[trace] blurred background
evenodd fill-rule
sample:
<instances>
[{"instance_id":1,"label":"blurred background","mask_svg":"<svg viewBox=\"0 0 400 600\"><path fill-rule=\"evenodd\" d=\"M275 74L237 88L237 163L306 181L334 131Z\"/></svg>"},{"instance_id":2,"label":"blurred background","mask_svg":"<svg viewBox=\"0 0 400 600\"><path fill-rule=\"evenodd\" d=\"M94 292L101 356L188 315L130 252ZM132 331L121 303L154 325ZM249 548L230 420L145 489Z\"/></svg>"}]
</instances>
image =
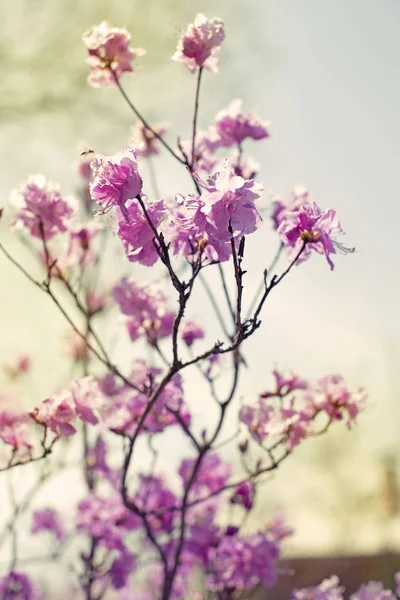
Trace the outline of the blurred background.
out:
<instances>
[{"instance_id":1,"label":"blurred background","mask_svg":"<svg viewBox=\"0 0 400 600\"><path fill-rule=\"evenodd\" d=\"M147 48L134 77L124 77L125 88L150 121L169 121L171 129L170 141L190 135L195 80L183 66L170 61L177 41L177 25L184 29L198 11L224 19L227 30L218 75L206 73L201 94L200 125L206 129L216 113L236 97L244 98L246 110L257 109L259 116L271 121L271 139L246 148L262 165L258 179L264 183L266 199L269 193L287 195L294 185L305 184L321 207L338 209L348 246L357 246L356 255L337 258L334 274L318 255L297 269L272 298L263 316L264 327L248 342L246 355L253 370L245 379L240 392L247 403L268 387L274 364L312 378L331 372L342 373L354 388L363 385L369 390L369 407L351 432L337 425L326 437L304 444L264 487L253 519L266 522L271 507L282 506L295 533L287 545L288 555L330 555L400 551L400 518L398 497L400 402L398 358L400 349L398 224L400 220L398 189L400 121L399 39L400 5L399 1L329 0L188 0L180 2L173 0L12 0L0 22L0 63L3 90L0 99L0 207L6 204L10 190L30 175L41 172L59 183L66 194L74 193L78 182L74 167L79 158L79 144L110 155L127 144L134 119L115 89L89 89L81 33L104 18L131 31L133 46ZM68 366L59 342L68 327L48 300L0 256L0 363L21 350L34 354L33 373L25 391L26 402L36 403L69 378ZM249 289L256 290L263 270L275 253L278 241L268 224L248 241ZM170 159L162 154L155 162L162 193L191 192L190 181ZM27 265L30 257L2 224L1 239ZM194 301L194 316L207 320L211 313L201 297ZM4 378L0 394L9 394ZM173 451L178 457L183 453L178 445ZM142 270L138 277L154 277Z\"/></svg>"}]
</instances>

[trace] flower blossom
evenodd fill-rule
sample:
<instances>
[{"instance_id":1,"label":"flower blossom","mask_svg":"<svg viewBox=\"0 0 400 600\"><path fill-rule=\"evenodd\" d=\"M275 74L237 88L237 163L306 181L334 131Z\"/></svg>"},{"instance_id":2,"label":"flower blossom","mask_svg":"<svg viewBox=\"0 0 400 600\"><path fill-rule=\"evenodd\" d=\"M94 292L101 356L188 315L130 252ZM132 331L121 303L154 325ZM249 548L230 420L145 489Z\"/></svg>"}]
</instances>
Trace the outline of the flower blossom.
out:
<instances>
[{"instance_id":1,"label":"flower blossom","mask_svg":"<svg viewBox=\"0 0 400 600\"><path fill-rule=\"evenodd\" d=\"M344 587L340 586L338 577L335 575L322 581L320 585L312 587L300 589L294 589L290 600L343 600Z\"/></svg>"},{"instance_id":2,"label":"flower blossom","mask_svg":"<svg viewBox=\"0 0 400 600\"><path fill-rule=\"evenodd\" d=\"M213 152L218 148L223 147L228 147L236 145L240 146L245 139L249 138L255 140L260 140L269 137L269 123L262 120L252 113L243 113L243 101L240 99L234 99L226 109L221 110L216 116L215 124L210 129L208 134L206 143L209 149Z\"/></svg>"},{"instance_id":3,"label":"flower blossom","mask_svg":"<svg viewBox=\"0 0 400 600\"><path fill-rule=\"evenodd\" d=\"M361 585L359 589L355 593L350 596L350 600L396 600L396 596L390 591L392 590L384 589L382 583L374 581L371 581L366 584Z\"/></svg>"},{"instance_id":4,"label":"flower blossom","mask_svg":"<svg viewBox=\"0 0 400 600\"><path fill-rule=\"evenodd\" d=\"M304 390L309 387L309 383L304 379L294 374L286 375L282 373L277 369L274 369L273 373L275 380L276 384L276 388L273 392L268 391L261 394L260 397L263 398L267 398L277 396L283 397L291 393L296 390Z\"/></svg>"},{"instance_id":5,"label":"flower blossom","mask_svg":"<svg viewBox=\"0 0 400 600\"><path fill-rule=\"evenodd\" d=\"M202 14L198 13L195 18L194 23L189 25L186 31L179 39L176 51L172 58L173 60L184 63L189 70L193 73L202 68L215 72L218 70L218 60L219 48L225 37L224 26L223 21L218 18L208 19Z\"/></svg>"},{"instance_id":6,"label":"flower blossom","mask_svg":"<svg viewBox=\"0 0 400 600\"><path fill-rule=\"evenodd\" d=\"M225 261L231 257L231 239L238 239L257 230L262 220L254 202L260 198L262 186L253 180L246 180L236 175L231 164L228 160L219 171L205 182L197 174L193 175L204 191L200 198L192 195L176 197L178 204L171 216L172 227L170 237L172 248L175 253L192 254L200 249L212 260Z\"/></svg>"},{"instance_id":7,"label":"flower blossom","mask_svg":"<svg viewBox=\"0 0 400 600\"><path fill-rule=\"evenodd\" d=\"M12 446L16 450L20 449L25 450L31 449L31 445L28 440L29 432L28 420L27 415L7 410L0 410L0 438L4 443Z\"/></svg>"},{"instance_id":8,"label":"flower blossom","mask_svg":"<svg viewBox=\"0 0 400 600\"><path fill-rule=\"evenodd\" d=\"M314 400L315 406L321 408L326 411L331 420L342 420L344 416L347 416L347 424L349 428L355 421L360 411L365 408L366 400L366 391L362 388L358 389L356 393L352 393L342 376L338 375L329 375L319 379L316 384L315 389L320 396Z\"/></svg>"},{"instance_id":9,"label":"flower blossom","mask_svg":"<svg viewBox=\"0 0 400 600\"><path fill-rule=\"evenodd\" d=\"M152 511L156 511L160 509L173 508L178 506L178 498L170 491L161 477L151 476L139 475L139 487L138 491L133 498L135 505L141 510ZM173 530L174 522L174 511L166 511L158 515L150 515L148 518L148 524L154 533L160 533L165 532L169 533Z\"/></svg>"},{"instance_id":10,"label":"flower blossom","mask_svg":"<svg viewBox=\"0 0 400 600\"><path fill-rule=\"evenodd\" d=\"M112 293L114 298L119 305L122 313L128 316L127 326L132 340L135 340L144 335L151 342L171 335L175 316L168 308L166 298L156 283L148 284L149 283L140 284L136 283L133 279L124 277L114 289Z\"/></svg>"},{"instance_id":11,"label":"flower blossom","mask_svg":"<svg viewBox=\"0 0 400 600\"><path fill-rule=\"evenodd\" d=\"M259 532L247 537L243 537L232 531L233 535L225 535L216 549L210 548L209 552L212 564L207 582L208 588L213 591L244 590L249 590L259 584L269 587L275 585L278 573L277 564L280 553L279 545L275 542L268 539L263 533Z\"/></svg>"},{"instance_id":12,"label":"flower blossom","mask_svg":"<svg viewBox=\"0 0 400 600\"><path fill-rule=\"evenodd\" d=\"M68 266L77 266L86 267L94 264L97 257L93 247L95 238L102 232L104 228L103 224L92 220L84 224L73 224L69 231L69 244L67 254L67 261Z\"/></svg>"},{"instance_id":13,"label":"flower blossom","mask_svg":"<svg viewBox=\"0 0 400 600\"><path fill-rule=\"evenodd\" d=\"M9 600L40 600L41 596L36 585L33 584L26 574L18 571L13 571L0 578L0 597Z\"/></svg>"},{"instance_id":14,"label":"flower blossom","mask_svg":"<svg viewBox=\"0 0 400 600\"><path fill-rule=\"evenodd\" d=\"M168 125L165 123L155 123L150 130L142 121L138 120L131 129L131 138L133 143L141 143L138 147L138 154L143 157L147 157L158 154L160 151L161 143L157 136L163 137L168 132Z\"/></svg>"},{"instance_id":15,"label":"flower blossom","mask_svg":"<svg viewBox=\"0 0 400 600\"><path fill-rule=\"evenodd\" d=\"M195 340L204 338L205 334L204 329L195 322L193 321L187 321L182 324L180 333L183 340L188 347L192 346Z\"/></svg>"},{"instance_id":16,"label":"flower blossom","mask_svg":"<svg viewBox=\"0 0 400 600\"><path fill-rule=\"evenodd\" d=\"M105 21L102 21L99 25L91 28L83 34L82 39L89 52L87 63L91 69L88 78L88 83L93 87L99 87L117 84L115 79L119 79L124 72L133 72L132 62L136 57L144 55L145 51L143 49L130 47L131 36L125 29L114 27Z\"/></svg>"},{"instance_id":17,"label":"flower blossom","mask_svg":"<svg viewBox=\"0 0 400 600\"><path fill-rule=\"evenodd\" d=\"M304 203L293 210L285 212L284 218L277 229L287 250L290 260L297 258L297 263L306 260L310 255L312 250L324 255L333 271L334 265L330 257L331 254L335 254L337 250L342 253L353 252L354 249L347 248L335 240L335 235L342 232L335 210L332 209L322 212L315 203Z\"/></svg>"},{"instance_id":18,"label":"flower blossom","mask_svg":"<svg viewBox=\"0 0 400 600\"><path fill-rule=\"evenodd\" d=\"M33 237L48 240L58 234L63 233L67 230L68 223L76 213L76 203L72 198L64 199L61 195L59 187L57 184L47 180L43 175L30 176L26 183L19 186L11 193L10 201L16 212L13 222L13 227L27 229Z\"/></svg>"},{"instance_id":19,"label":"flower blossom","mask_svg":"<svg viewBox=\"0 0 400 600\"><path fill-rule=\"evenodd\" d=\"M157 249L153 231L137 199L128 202L124 211L118 210L117 214L118 220L118 228L117 235L123 242L127 258L132 262L138 262L146 266L151 266L159 259L159 254ZM146 209L148 216L156 229L165 216L166 208L163 200L155 202L146 202ZM141 200L145 201L144 196Z\"/></svg>"},{"instance_id":20,"label":"flower blossom","mask_svg":"<svg viewBox=\"0 0 400 600\"><path fill-rule=\"evenodd\" d=\"M93 199L102 207L102 215L110 210L117 205L129 221L129 217L125 205L127 201L136 198L141 191L142 187L142 180L138 171L137 159L138 153L138 148L131 147L112 156L103 156L97 155L91 166L93 173L93 179L90 185L90 192Z\"/></svg>"},{"instance_id":21,"label":"flower blossom","mask_svg":"<svg viewBox=\"0 0 400 600\"><path fill-rule=\"evenodd\" d=\"M79 416L84 423L95 424L99 421L96 414L102 406L102 398L98 384L92 376L88 376L72 382L70 389L47 399L29 413L33 420L40 424L48 427L57 437L62 436L70 436L77 432L72 422Z\"/></svg>"},{"instance_id":22,"label":"flower blossom","mask_svg":"<svg viewBox=\"0 0 400 600\"><path fill-rule=\"evenodd\" d=\"M246 481L236 487L232 496L230 500L231 504L239 504L243 506L246 510L250 510L252 508L254 500L256 490L255 485L253 481Z\"/></svg>"},{"instance_id":23,"label":"flower blossom","mask_svg":"<svg viewBox=\"0 0 400 600\"><path fill-rule=\"evenodd\" d=\"M31 530L33 534L43 531L47 531L53 533L58 541L61 542L65 537L65 533L63 525L59 515L56 511L49 508L46 509L34 511L33 516L33 521Z\"/></svg>"}]
</instances>

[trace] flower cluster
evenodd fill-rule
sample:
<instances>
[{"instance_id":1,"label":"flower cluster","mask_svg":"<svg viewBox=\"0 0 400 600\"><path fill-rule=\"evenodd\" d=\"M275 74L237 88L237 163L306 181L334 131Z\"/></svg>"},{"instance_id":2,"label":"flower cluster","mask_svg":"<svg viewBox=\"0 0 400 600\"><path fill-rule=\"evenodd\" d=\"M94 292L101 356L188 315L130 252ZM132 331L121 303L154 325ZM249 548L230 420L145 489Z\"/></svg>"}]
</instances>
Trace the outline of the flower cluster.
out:
<instances>
[{"instance_id":1,"label":"flower cluster","mask_svg":"<svg viewBox=\"0 0 400 600\"><path fill-rule=\"evenodd\" d=\"M66 232L70 221L74 217L76 210L75 202L71 199L66 199L61 196L59 185L47 180L43 175L31 176L25 184L21 184L11 195L10 201L16 213L13 223L14 227L27 229L33 237L41 239L47 240L58 234Z\"/></svg>"},{"instance_id":2,"label":"flower cluster","mask_svg":"<svg viewBox=\"0 0 400 600\"><path fill-rule=\"evenodd\" d=\"M125 276L113 290L113 297L119 305L122 313L128 317L127 326L132 340L134 341L140 337L145 337L151 344L158 340L169 336L172 332L175 314L168 309L167 299L162 292L158 283L147 284L149 283L140 284L136 283L133 278L126 278Z\"/></svg>"},{"instance_id":3,"label":"flower cluster","mask_svg":"<svg viewBox=\"0 0 400 600\"><path fill-rule=\"evenodd\" d=\"M132 62L136 57L141 56L146 53L143 49L130 47L131 36L125 29L114 27L104 21L97 26L90 29L84 33L82 39L88 50L89 54L87 61L91 71L88 77L88 84L94 87L98 87L110 85L114 85L123 73L133 71Z\"/></svg>"},{"instance_id":4,"label":"flower cluster","mask_svg":"<svg viewBox=\"0 0 400 600\"><path fill-rule=\"evenodd\" d=\"M309 383L294 375L284 377L279 371L275 370L276 389L261 394L258 401L254 406L244 405L240 411L240 419L248 428L251 437L259 443L263 443L267 439L281 438L286 440L287 448L291 450L309 435L313 435L319 431L315 421L325 415L324 427L328 424L338 420L346 419L349 427L354 423L359 412L365 406L366 396L365 391L361 388L354 393L350 391L343 378L338 375L330 375ZM272 402L275 397L276 403Z\"/></svg>"},{"instance_id":5,"label":"flower cluster","mask_svg":"<svg viewBox=\"0 0 400 600\"><path fill-rule=\"evenodd\" d=\"M49 428L57 437L62 436L70 436L76 433L76 429L72 422L78 417L85 423L94 424L98 423L98 415L102 408L103 404L103 397L97 382L92 376L88 376L73 382L68 390L62 392L45 400L31 411L30 415L36 422Z\"/></svg>"},{"instance_id":6,"label":"flower cluster","mask_svg":"<svg viewBox=\"0 0 400 600\"><path fill-rule=\"evenodd\" d=\"M194 23L189 25L186 32L181 37L178 43L177 50L173 57L173 60L184 63L187 68L193 73L197 71L201 68L216 72L218 69L218 57L220 46L225 38L224 25L222 21L218 18L208 19L202 14L198 13L195 18Z\"/></svg>"}]
</instances>

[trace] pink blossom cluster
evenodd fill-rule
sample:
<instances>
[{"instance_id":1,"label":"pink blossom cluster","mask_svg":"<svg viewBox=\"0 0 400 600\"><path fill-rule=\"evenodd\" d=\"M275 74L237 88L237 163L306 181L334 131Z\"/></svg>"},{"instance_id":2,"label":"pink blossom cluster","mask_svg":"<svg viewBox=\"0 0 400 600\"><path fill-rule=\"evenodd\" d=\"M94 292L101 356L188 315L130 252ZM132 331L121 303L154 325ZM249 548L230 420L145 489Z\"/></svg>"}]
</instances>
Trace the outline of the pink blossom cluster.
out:
<instances>
[{"instance_id":1,"label":"pink blossom cluster","mask_svg":"<svg viewBox=\"0 0 400 600\"><path fill-rule=\"evenodd\" d=\"M30 176L26 183L22 184L12 192L10 201L15 213L13 224L15 228L24 229L28 230L33 237L47 240L58 234L66 232L70 221L75 216L76 210L75 202L71 199L63 198L58 185L48 180L42 175Z\"/></svg>"},{"instance_id":2,"label":"pink blossom cluster","mask_svg":"<svg viewBox=\"0 0 400 600\"><path fill-rule=\"evenodd\" d=\"M106 86L115 84L122 74L133 71L132 62L136 57L141 56L146 53L143 49L130 47L131 35L123 28L112 27L108 22L104 21L97 26L93 27L84 33L82 37L84 43L88 49L89 55L87 62L91 70L87 80L90 86L97 87Z\"/></svg>"},{"instance_id":3,"label":"pink blossom cluster","mask_svg":"<svg viewBox=\"0 0 400 600\"><path fill-rule=\"evenodd\" d=\"M206 18L204 14L198 13L194 19L194 23L189 25L186 31L180 38L178 43L176 53L172 56L173 60L184 63L192 74L202 68L215 72L218 70L218 58L220 47L225 38L224 25L220 18L216 18L210 19Z\"/></svg>"},{"instance_id":4,"label":"pink blossom cluster","mask_svg":"<svg viewBox=\"0 0 400 600\"><path fill-rule=\"evenodd\" d=\"M322 581L319 585L307 588L293 590L290 600L344 600L344 586L340 585L339 578L335 575ZM400 588L399 584L400 578L400 572L395 574L396 588L396 595L390 589L384 589L382 582L372 581L361 585L357 591L350 595L349 600L395 600L397 596L400 596Z\"/></svg>"},{"instance_id":5,"label":"pink blossom cluster","mask_svg":"<svg viewBox=\"0 0 400 600\"><path fill-rule=\"evenodd\" d=\"M332 422L345 419L349 428L354 423L360 411L364 408L366 400L366 393L362 388L352 393L340 375L329 375L309 383L299 377L292 375L285 377L279 371L275 370L276 389L262 393L255 405L244 405L240 410L240 419L248 428L251 437L259 443L278 438L286 440L287 449L291 450L310 435L314 435L323 416L326 418L322 423L323 427Z\"/></svg>"},{"instance_id":6,"label":"pink blossom cluster","mask_svg":"<svg viewBox=\"0 0 400 600\"><path fill-rule=\"evenodd\" d=\"M72 423L78 418L85 423L94 425L98 423L98 416L103 406L103 397L97 382L93 376L87 376L73 382L68 390L62 392L45 400L30 412L30 416L39 424L48 427L57 437L62 436L70 436L76 433L76 428Z\"/></svg>"},{"instance_id":7,"label":"pink blossom cluster","mask_svg":"<svg viewBox=\"0 0 400 600\"><path fill-rule=\"evenodd\" d=\"M128 331L133 342L141 336L153 343L160 339L170 336L172 332L175 315L168 307L168 302L166 297L161 290L160 285L156 282L139 284L135 282L133 278L122 277L118 285L114 287L112 294L114 299L118 304L122 313L128 317L127 322Z\"/></svg>"}]
</instances>

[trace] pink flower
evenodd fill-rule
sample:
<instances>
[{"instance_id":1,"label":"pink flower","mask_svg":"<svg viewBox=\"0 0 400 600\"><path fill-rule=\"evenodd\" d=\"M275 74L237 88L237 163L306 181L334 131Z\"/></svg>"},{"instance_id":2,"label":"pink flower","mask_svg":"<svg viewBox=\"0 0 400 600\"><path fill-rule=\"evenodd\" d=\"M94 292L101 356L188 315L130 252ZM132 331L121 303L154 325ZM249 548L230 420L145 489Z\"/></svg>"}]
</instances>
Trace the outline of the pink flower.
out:
<instances>
[{"instance_id":1,"label":"pink flower","mask_svg":"<svg viewBox=\"0 0 400 600\"><path fill-rule=\"evenodd\" d=\"M45 400L39 406L34 408L29 414L37 423L47 426L57 437L64 436L70 436L76 433L76 428L70 423L76 418L76 411L73 399L70 392L66 391Z\"/></svg>"},{"instance_id":2,"label":"pink flower","mask_svg":"<svg viewBox=\"0 0 400 600\"><path fill-rule=\"evenodd\" d=\"M236 145L241 145L246 138L250 138L254 140L260 140L269 137L269 123L262 120L252 113L243 114L243 100L239 99L235 99L230 104L227 109L223 109L217 114L215 125L210 128L206 143L212 152L221 147L228 147Z\"/></svg>"},{"instance_id":3,"label":"pink flower","mask_svg":"<svg viewBox=\"0 0 400 600\"><path fill-rule=\"evenodd\" d=\"M239 504L243 506L246 510L250 510L253 505L255 494L256 489L253 481L246 481L239 485L235 490L230 500L231 504Z\"/></svg>"},{"instance_id":4,"label":"pink flower","mask_svg":"<svg viewBox=\"0 0 400 600\"><path fill-rule=\"evenodd\" d=\"M131 36L125 29L113 27L104 20L99 25L92 28L83 34L82 38L84 43L87 47L89 52L88 64L91 69L88 79L89 86L98 87L116 84L113 72L118 80L123 73L133 71L132 62L137 56L141 56L146 53L143 49L130 47Z\"/></svg>"},{"instance_id":5,"label":"pink flower","mask_svg":"<svg viewBox=\"0 0 400 600\"><path fill-rule=\"evenodd\" d=\"M142 510L149 511L156 511L161 509L177 507L179 505L178 498L169 489L161 477L151 476L139 475L139 488L133 499L137 507ZM168 532L169 533L173 530L174 522L174 511L170 511L148 517L148 523L154 533Z\"/></svg>"},{"instance_id":6,"label":"pink flower","mask_svg":"<svg viewBox=\"0 0 400 600\"><path fill-rule=\"evenodd\" d=\"M107 157L98 155L91 165L93 173L93 180L90 186L91 197L102 207L102 214L106 213L114 206L118 206L124 215L128 215L125 205L128 200L132 200L141 192L142 186L142 180L139 174L137 162L138 149L131 147L126 150L119 152L112 156Z\"/></svg>"},{"instance_id":7,"label":"pink flower","mask_svg":"<svg viewBox=\"0 0 400 600\"><path fill-rule=\"evenodd\" d=\"M168 130L168 125L165 123L156 123L153 125L151 130L144 125L139 119L131 129L131 137L133 142L135 143L139 142L138 151L139 155L143 157L147 157L158 154L160 150L161 144L160 140L152 133L155 132L162 138Z\"/></svg>"},{"instance_id":8,"label":"pink flower","mask_svg":"<svg viewBox=\"0 0 400 600\"><path fill-rule=\"evenodd\" d=\"M358 389L355 394L351 392L342 376L338 375L328 375L318 380L315 388L318 393L323 396L314 400L315 406L326 411L331 420L342 420L344 416L347 416L347 424L349 428L355 421L360 411L365 407L367 394L363 388Z\"/></svg>"},{"instance_id":9,"label":"pink flower","mask_svg":"<svg viewBox=\"0 0 400 600\"><path fill-rule=\"evenodd\" d=\"M196 339L200 339L204 338L205 333L203 328L199 326L196 322L192 321L186 321L181 328L181 336L183 340L188 347L192 346L192 345Z\"/></svg>"},{"instance_id":10,"label":"pink flower","mask_svg":"<svg viewBox=\"0 0 400 600\"><path fill-rule=\"evenodd\" d=\"M61 519L59 515L56 511L49 508L46 509L34 511L33 516L33 521L31 530L33 534L43 531L47 531L53 533L58 541L61 542L65 537L65 533L63 525Z\"/></svg>"},{"instance_id":11,"label":"pink flower","mask_svg":"<svg viewBox=\"0 0 400 600\"><path fill-rule=\"evenodd\" d=\"M392 592L391 590L384 589L382 582L371 581L366 584L361 585L359 589L355 593L351 595L349 600L396 600L396 596Z\"/></svg>"},{"instance_id":12,"label":"pink flower","mask_svg":"<svg viewBox=\"0 0 400 600\"><path fill-rule=\"evenodd\" d=\"M223 22L219 18L207 19L203 14L199 13L195 18L194 23L189 25L186 32L181 37L177 46L177 50L172 59L179 62L183 62L189 70L193 73L204 67L208 70L216 72L218 69L218 58L219 48L225 37Z\"/></svg>"},{"instance_id":13,"label":"pink flower","mask_svg":"<svg viewBox=\"0 0 400 600\"><path fill-rule=\"evenodd\" d=\"M260 401L254 406L242 406L239 413L239 419L248 426L250 435L258 442L262 441L268 434L267 427L273 415L273 408L265 403Z\"/></svg>"},{"instance_id":14,"label":"pink flower","mask_svg":"<svg viewBox=\"0 0 400 600\"><path fill-rule=\"evenodd\" d=\"M71 227L69 231L69 242L67 262L69 266L77 266L86 267L95 263L97 257L93 247L95 238L102 232L104 228L103 224L92 220L84 224L76 224Z\"/></svg>"},{"instance_id":15,"label":"pink flower","mask_svg":"<svg viewBox=\"0 0 400 600\"><path fill-rule=\"evenodd\" d=\"M37 586L33 584L26 574L18 571L13 571L4 576L0 577L0 597L9 600L41 600L42 597Z\"/></svg>"},{"instance_id":16,"label":"pink flower","mask_svg":"<svg viewBox=\"0 0 400 600\"><path fill-rule=\"evenodd\" d=\"M293 590L290 600L343 600L344 587L340 586L338 577L334 575L329 578L322 581L320 585L313 587Z\"/></svg>"},{"instance_id":17,"label":"pink flower","mask_svg":"<svg viewBox=\"0 0 400 600\"><path fill-rule=\"evenodd\" d=\"M355 251L345 247L335 240L335 235L342 232L335 210L332 209L322 212L315 203L305 203L293 210L286 212L282 221L279 226L278 231L287 250L290 259L294 259L305 244L305 247L297 262L300 262L307 259L311 255L311 249L325 256L332 270L334 266L329 254L334 254L338 250L344 253Z\"/></svg>"},{"instance_id":18,"label":"pink flower","mask_svg":"<svg viewBox=\"0 0 400 600\"><path fill-rule=\"evenodd\" d=\"M154 234L141 207L136 199L130 201L126 206L124 212L118 211L118 236L123 242L127 258L132 262L138 262L147 266L151 266L158 260L159 256L154 238ZM158 227L165 215L166 209L163 199L159 201L150 203L146 201L146 209L149 217L156 228ZM141 200L145 201L144 196Z\"/></svg>"},{"instance_id":19,"label":"pink flower","mask_svg":"<svg viewBox=\"0 0 400 600\"><path fill-rule=\"evenodd\" d=\"M135 340L144 335L151 342L169 336L172 332L175 315L168 308L167 299L161 291L157 283L147 284L149 283L138 284L132 279L124 277L120 282L113 290L113 297L120 306L121 311L129 317L127 325L132 340Z\"/></svg>"},{"instance_id":20,"label":"pink flower","mask_svg":"<svg viewBox=\"0 0 400 600\"><path fill-rule=\"evenodd\" d=\"M63 199L60 193L59 186L51 181L47 181L43 175L30 176L27 183L21 185L12 192L10 201L16 211L16 215L12 225L16 228L24 228L28 230L32 236L40 239L43 237L47 240L58 234L66 231L69 222L75 214L76 210L76 203L71 199Z\"/></svg>"},{"instance_id":21,"label":"pink flower","mask_svg":"<svg viewBox=\"0 0 400 600\"><path fill-rule=\"evenodd\" d=\"M43 401L39 406L34 408L29 414L37 423L47 426L57 437L64 436L70 436L77 432L72 423L78 416L85 423L95 424L99 421L95 413L99 412L102 407L102 396L98 385L95 379L91 375L72 382L70 389L60 393Z\"/></svg>"},{"instance_id":22,"label":"pink flower","mask_svg":"<svg viewBox=\"0 0 400 600\"><path fill-rule=\"evenodd\" d=\"M92 376L87 376L72 382L70 389L75 405L76 414L80 417L82 421L93 425L98 423L98 418L95 413L100 413L103 403L103 399L101 391L96 379Z\"/></svg>"},{"instance_id":23,"label":"pink flower","mask_svg":"<svg viewBox=\"0 0 400 600\"><path fill-rule=\"evenodd\" d=\"M249 590L261 583L266 587L272 587L276 582L278 574L277 563L280 553L280 549L277 543L268 539L266 535L260 532L247 537L243 537L232 531L233 535L225 535L216 549L210 548L209 552L212 564L206 586L212 591Z\"/></svg>"},{"instance_id":24,"label":"pink flower","mask_svg":"<svg viewBox=\"0 0 400 600\"><path fill-rule=\"evenodd\" d=\"M218 161L218 160L212 153L209 148L207 134L199 131L196 135L194 154L194 161L192 166L192 170L205 173L208 176L210 172L212 172ZM181 141L178 151L182 156L182 158L188 160L190 164L192 157L192 139Z\"/></svg>"},{"instance_id":25,"label":"pink flower","mask_svg":"<svg viewBox=\"0 0 400 600\"><path fill-rule=\"evenodd\" d=\"M261 398L267 398L277 396L283 397L288 395L296 390L304 390L309 387L309 383L304 379L292 373L286 375L275 369L273 373L276 383L276 389L270 393L269 391L265 392L260 395Z\"/></svg>"},{"instance_id":26,"label":"pink flower","mask_svg":"<svg viewBox=\"0 0 400 600\"><path fill-rule=\"evenodd\" d=\"M200 197L190 195L177 197L177 205L170 214L171 226L167 236L170 241L174 252L189 255L202 251L204 256L212 260L225 261L231 257L231 238L237 239L254 232L259 226L262 220L254 202L259 199L262 188L255 180L246 180L236 175L231 164L228 160L219 171L205 182L196 173L194 176L201 187L205 190Z\"/></svg>"},{"instance_id":27,"label":"pink flower","mask_svg":"<svg viewBox=\"0 0 400 600\"><path fill-rule=\"evenodd\" d=\"M23 414L19 414L13 411L0 411L0 439L6 444L13 446L14 449L28 449L32 447L28 441L29 429L27 421L27 415Z\"/></svg>"}]
</instances>

